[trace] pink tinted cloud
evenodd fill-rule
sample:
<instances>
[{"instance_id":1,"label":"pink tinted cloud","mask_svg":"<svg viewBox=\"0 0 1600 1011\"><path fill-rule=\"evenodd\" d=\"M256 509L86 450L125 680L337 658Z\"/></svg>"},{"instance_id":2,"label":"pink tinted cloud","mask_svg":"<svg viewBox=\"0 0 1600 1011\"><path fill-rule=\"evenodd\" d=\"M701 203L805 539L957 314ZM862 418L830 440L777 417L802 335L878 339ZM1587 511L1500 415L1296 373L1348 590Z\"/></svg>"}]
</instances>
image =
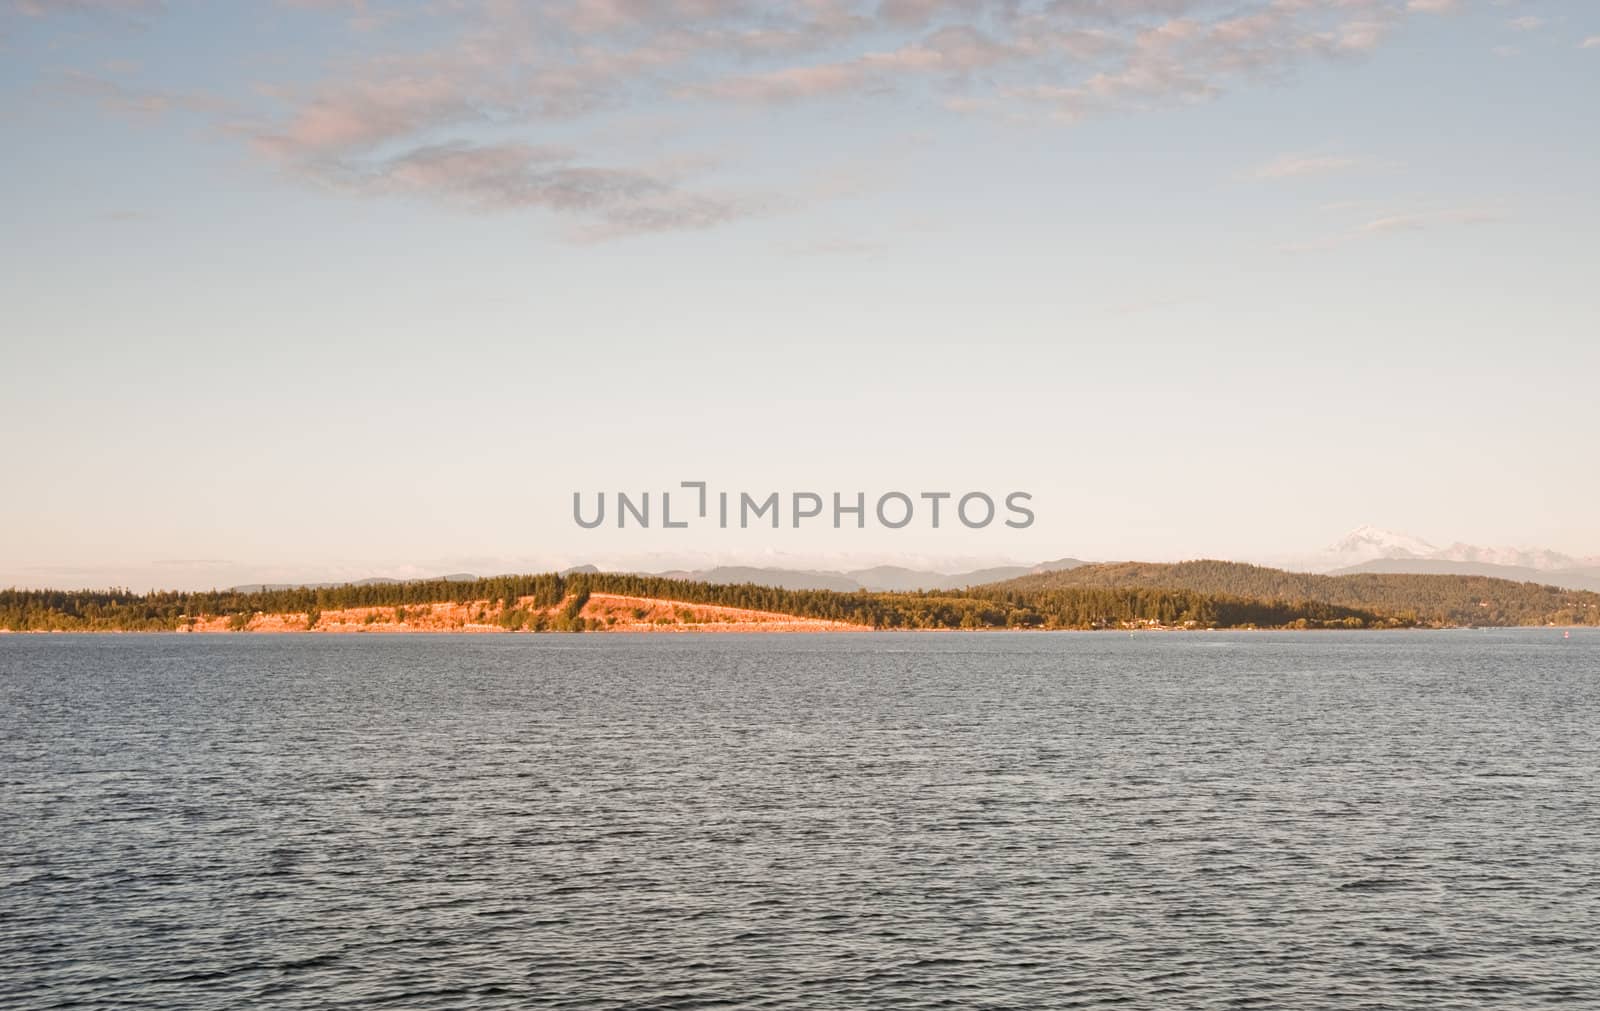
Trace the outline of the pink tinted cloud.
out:
<instances>
[{"instance_id":1,"label":"pink tinted cloud","mask_svg":"<svg viewBox=\"0 0 1600 1011\"><path fill-rule=\"evenodd\" d=\"M67 14L120 14L135 13L158 10L162 5L161 0L10 0L9 7L24 16L38 18Z\"/></svg>"},{"instance_id":2,"label":"pink tinted cloud","mask_svg":"<svg viewBox=\"0 0 1600 1011\"><path fill-rule=\"evenodd\" d=\"M350 61L323 82L275 89L280 107L250 130L257 148L293 174L371 192L398 193L474 210L532 208L573 217L587 236L721 224L763 203L709 195L704 179L659 173L612 158L572 153L554 165L536 156L556 124L599 124L630 110L712 112L721 105L789 105L894 94L938 108L1069 121L1169 104L1209 101L1246 84L1283 80L1311 62L1356 60L1382 45L1401 20L1450 10L1440 0L1039 0L802 0L782 5L746 0L559 0L535 5L493 0L479 5L444 3L431 7L440 40L423 50ZM368 0L367 12L378 14L385 5Z\"/></svg>"}]
</instances>

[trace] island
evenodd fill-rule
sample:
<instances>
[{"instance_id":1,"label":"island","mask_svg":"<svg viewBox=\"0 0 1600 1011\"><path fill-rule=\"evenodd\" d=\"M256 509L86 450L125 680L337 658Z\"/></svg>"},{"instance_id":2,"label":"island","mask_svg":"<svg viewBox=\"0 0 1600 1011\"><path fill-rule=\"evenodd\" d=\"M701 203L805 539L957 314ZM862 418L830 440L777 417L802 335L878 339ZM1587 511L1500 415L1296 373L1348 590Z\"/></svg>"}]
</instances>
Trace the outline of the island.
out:
<instances>
[{"instance_id":1,"label":"island","mask_svg":"<svg viewBox=\"0 0 1600 1011\"><path fill-rule=\"evenodd\" d=\"M755 583L718 583L633 574L590 572L191 592L167 591L12 589L0 591L0 632L334 633L391 632L828 632L894 630L1104 630L1363 629L1600 625L1600 593L1476 576L1373 573L1314 575L1217 560L1166 564L1133 562L1083 565L956 589L884 592L789 589Z\"/></svg>"}]
</instances>

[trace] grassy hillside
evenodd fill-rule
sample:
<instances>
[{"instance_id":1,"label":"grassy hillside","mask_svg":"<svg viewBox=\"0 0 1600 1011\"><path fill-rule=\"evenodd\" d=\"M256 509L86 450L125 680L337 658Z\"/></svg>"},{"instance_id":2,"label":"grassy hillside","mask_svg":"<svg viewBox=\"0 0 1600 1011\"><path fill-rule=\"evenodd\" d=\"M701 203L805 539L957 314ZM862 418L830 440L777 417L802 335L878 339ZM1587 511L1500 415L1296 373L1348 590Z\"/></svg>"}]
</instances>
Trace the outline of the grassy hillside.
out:
<instances>
[{"instance_id":1,"label":"grassy hillside","mask_svg":"<svg viewBox=\"0 0 1600 1011\"><path fill-rule=\"evenodd\" d=\"M1050 590L1156 588L1292 603L1317 601L1342 607L1372 610L1410 622L1464 625L1600 624L1600 594L1470 575L1363 573L1334 576L1300 573L1224 561L1192 561L1168 564L1131 562L1091 565L1060 572L1031 575L993 585L990 589L1029 595Z\"/></svg>"}]
</instances>

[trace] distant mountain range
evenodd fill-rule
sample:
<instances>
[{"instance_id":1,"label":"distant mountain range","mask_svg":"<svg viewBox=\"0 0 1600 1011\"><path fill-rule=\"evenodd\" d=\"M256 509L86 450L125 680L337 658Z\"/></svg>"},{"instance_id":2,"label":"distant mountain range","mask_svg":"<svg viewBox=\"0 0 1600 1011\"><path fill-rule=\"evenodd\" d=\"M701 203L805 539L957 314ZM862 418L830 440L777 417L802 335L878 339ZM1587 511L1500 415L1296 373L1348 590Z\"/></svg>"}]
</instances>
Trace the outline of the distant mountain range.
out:
<instances>
[{"instance_id":1,"label":"distant mountain range","mask_svg":"<svg viewBox=\"0 0 1600 1011\"><path fill-rule=\"evenodd\" d=\"M1600 592L1600 557L1581 558L1546 549L1496 548L1459 543L1442 548L1415 536L1369 525L1358 527L1319 553L1274 563L1287 570L1337 575L1362 573L1476 576ZM887 565L848 570L799 569L747 566L722 566L643 573L673 580L722 584L753 584L791 590L822 590L845 592L951 591L1055 572L1064 572L1096 564L1069 556L1032 565L1002 566L952 573ZM233 587L238 593L342 585L332 582L301 584L251 584ZM434 578L454 582L471 582L479 577L464 572ZM584 565L564 570L563 575L600 572L594 565ZM395 579L371 578L353 585L376 585L399 582Z\"/></svg>"},{"instance_id":2,"label":"distant mountain range","mask_svg":"<svg viewBox=\"0 0 1600 1011\"><path fill-rule=\"evenodd\" d=\"M370 586L396 584L410 581L384 577L373 577L354 581L303 583L246 584L230 587L230 591L238 593L254 593L298 589L318 589L349 585L360 586ZM473 582L480 578L473 574L453 573L432 578L440 581L451 582Z\"/></svg>"},{"instance_id":3,"label":"distant mountain range","mask_svg":"<svg viewBox=\"0 0 1600 1011\"><path fill-rule=\"evenodd\" d=\"M892 566L882 566L846 571L804 570L752 567L717 567L701 570L677 570L653 574L669 579L716 583L749 583L793 590L830 590L838 592L854 592L860 590L880 592L959 589L1018 578L1027 575L1069 570L1090 563L1074 558L1063 558L1028 566L1003 566L958 573L945 573Z\"/></svg>"},{"instance_id":4,"label":"distant mountain range","mask_svg":"<svg viewBox=\"0 0 1600 1011\"><path fill-rule=\"evenodd\" d=\"M809 570L762 567L721 566L695 570L675 570L643 574L675 580L724 584L752 584L792 590L828 590L838 592L872 591L876 592L960 589L1032 575L1067 570L1091 563L1075 558L1063 558L1028 566L1002 566L957 573L945 573L892 566L880 566L849 571ZM315 589L348 584L340 583L307 583L303 584L250 584L232 587L233 591L243 593L304 588ZM562 576L600 573L600 569L592 565L581 565L561 571ZM452 582L470 582L480 578L471 574L457 573L434 578ZM370 578L347 585L378 585L402 582L391 578Z\"/></svg>"},{"instance_id":5,"label":"distant mountain range","mask_svg":"<svg viewBox=\"0 0 1600 1011\"><path fill-rule=\"evenodd\" d=\"M1600 557L1579 558L1546 549L1486 547L1458 542L1441 549L1419 537L1367 525L1356 528L1324 552L1331 557L1343 560L1347 566L1378 560L1416 559L1525 568L1543 571L1559 571L1600 566Z\"/></svg>"},{"instance_id":6,"label":"distant mountain range","mask_svg":"<svg viewBox=\"0 0 1600 1011\"><path fill-rule=\"evenodd\" d=\"M1336 575L1359 572L1403 574L1440 574L1478 576L1600 592L1600 558L1579 558L1544 549L1488 548L1458 542L1442 549L1418 537L1368 525L1358 527L1320 553L1290 568ZM879 591L952 590L1054 572L1062 572L1096 564L1078 558L1064 558L1028 566L1004 566L958 573L946 573L889 566L840 571L729 566L655 573L666 578L719 583L752 583L794 590L817 589L850 592L858 590ZM598 571L588 566L576 571Z\"/></svg>"},{"instance_id":7,"label":"distant mountain range","mask_svg":"<svg viewBox=\"0 0 1600 1011\"><path fill-rule=\"evenodd\" d=\"M1310 560L1294 567L1336 575L1357 573L1440 574L1481 576L1523 582L1535 582L1570 589L1600 591L1600 557L1580 558L1546 549L1493 548L1457 542L1443 549L1415 536L1371 526L1360 526Z\"/></svg>"}]
</instances>

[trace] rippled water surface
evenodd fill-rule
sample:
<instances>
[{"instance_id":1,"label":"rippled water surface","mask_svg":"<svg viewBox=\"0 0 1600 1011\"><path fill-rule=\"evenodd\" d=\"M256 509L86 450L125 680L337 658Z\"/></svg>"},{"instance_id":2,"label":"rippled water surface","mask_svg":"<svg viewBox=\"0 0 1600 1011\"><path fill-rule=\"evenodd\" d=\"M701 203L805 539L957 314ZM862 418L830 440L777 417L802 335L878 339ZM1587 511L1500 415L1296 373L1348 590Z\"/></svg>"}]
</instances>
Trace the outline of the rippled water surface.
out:
<instances>
[{"instance_id":1,"label":"rippled water surface","mask_svg":"<svg viewBox=\"0 0 1600 1011\"><path fill-rule=\"evenodd\" d=\"M10 1007L779 1008L1091 1007L1497 1008L1600 1005L1600 634L1544 631L1350 634L355 637L0 637L0 1005Z\"/></svg>"}]
</instances>

